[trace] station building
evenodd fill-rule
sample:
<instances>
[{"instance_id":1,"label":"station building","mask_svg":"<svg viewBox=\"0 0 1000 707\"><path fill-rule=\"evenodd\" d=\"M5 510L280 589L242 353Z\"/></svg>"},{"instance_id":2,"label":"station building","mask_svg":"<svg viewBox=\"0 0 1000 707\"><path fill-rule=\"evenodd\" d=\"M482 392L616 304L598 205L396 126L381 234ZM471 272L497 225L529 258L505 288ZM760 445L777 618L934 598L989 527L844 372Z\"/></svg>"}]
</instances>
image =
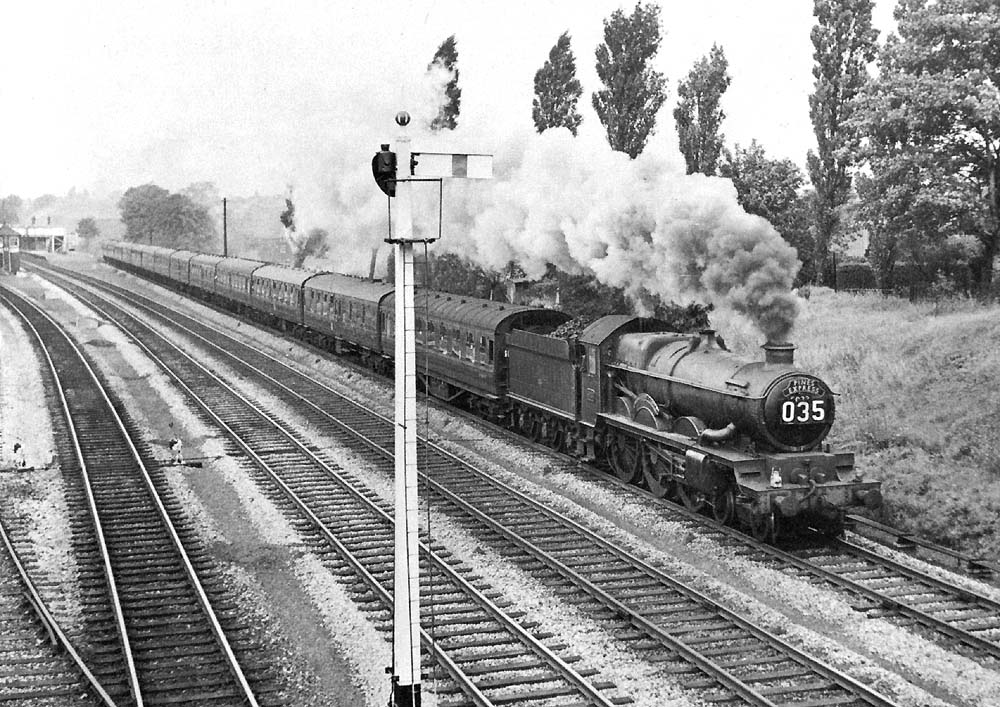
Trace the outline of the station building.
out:
<instances>
[{"instance_id":1,"label":"station building","mask_svg":"<svg viewBox=\"0 0 1000 707\"><path fill-rule=\"evenodd\" d=\"M67 252L74 248L71 242L73 235L65 227L43 226L29 225L31 226L12 226L13 230L21 236L20 245L22 252Z\"/></svg>"}]
</instances>

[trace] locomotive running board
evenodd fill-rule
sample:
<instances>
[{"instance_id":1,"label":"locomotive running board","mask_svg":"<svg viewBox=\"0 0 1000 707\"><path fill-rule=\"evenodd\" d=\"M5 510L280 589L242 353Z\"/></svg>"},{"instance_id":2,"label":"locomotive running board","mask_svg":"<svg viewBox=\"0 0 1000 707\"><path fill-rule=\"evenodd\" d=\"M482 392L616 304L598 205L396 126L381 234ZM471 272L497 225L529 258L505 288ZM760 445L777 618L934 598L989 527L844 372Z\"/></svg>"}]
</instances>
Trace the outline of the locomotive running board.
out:
<instances>
[{"instance_id":1,"label":"locomotive running board","mask_svg":"<svg viewBox=\"0 0 1000 707\"><path fill-rule=\"evenodd\" d=\"M763 460L735 450L699 444L691 438L674 433L657 430L648 426L639 424L623 415L599 413L597 417L610 427L623 430L653 442L657 442L674 448L683 455L690 449L705 453L709 456L730 467L739 475L760 474L763 469Z\"/></svg>"}]
</instances>

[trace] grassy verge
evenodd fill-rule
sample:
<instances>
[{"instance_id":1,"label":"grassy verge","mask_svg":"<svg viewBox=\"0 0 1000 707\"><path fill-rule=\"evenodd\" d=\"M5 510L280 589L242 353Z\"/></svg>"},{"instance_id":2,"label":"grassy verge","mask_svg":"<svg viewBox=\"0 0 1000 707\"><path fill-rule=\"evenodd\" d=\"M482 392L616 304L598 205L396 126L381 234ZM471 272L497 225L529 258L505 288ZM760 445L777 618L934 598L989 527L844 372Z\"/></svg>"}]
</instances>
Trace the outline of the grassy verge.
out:
<instances>
[{"instance_id":1,"label":"grassy verge","mask_svg":"<svg viewBox=\"0 0 1000 707\"><path fill-rule=\"evenodd\" d=\"M954 548L998 560L1000 551L1000 306L957 300L942 304L914 303L878 295L850 295L819 288L805 303L793 335L798 365L819 375L838 393L838 419L830 439L834 445L855 451L862 469L883 481L886 521ZM712 320L733 349L758 358L761 335L733 315L718 311Z\"/></svg>"}]
</instances>

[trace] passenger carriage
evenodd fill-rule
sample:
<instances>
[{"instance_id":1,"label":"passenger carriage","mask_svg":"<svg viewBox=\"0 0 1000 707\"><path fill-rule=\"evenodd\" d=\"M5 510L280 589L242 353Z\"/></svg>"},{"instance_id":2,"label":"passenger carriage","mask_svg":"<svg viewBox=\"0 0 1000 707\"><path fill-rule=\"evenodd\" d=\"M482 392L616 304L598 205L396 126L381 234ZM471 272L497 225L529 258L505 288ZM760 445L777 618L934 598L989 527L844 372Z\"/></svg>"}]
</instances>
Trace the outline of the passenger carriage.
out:
<instances>
[{"instance_id":1,"label":"passenger carriage","mask_svg":"<svg viewBox=\"0 0 1000 707\"><path fill-rule=\"evenodd\" d=\"M190 259L188 287L199 296L208 297L212 300L216 294L216 267L224 258L223 256L199 253Z\"/></svg>"},{"instance_id":2,"label":"passenger carriage","mask_svg":"<svg viewBox=\"0 0 1000 707\"><path fill-rule=\"evenodd\" d=\"M252 274L251 292L253 305L261 320L285 330L301 326L302 320L302 288L304 283L318 273L314 271L277 265L265 265L254 270Z\"/></svg>"},{"instance_id":3,"label":"passenger carriage","mask_svg":"<svg viewBox=\"0 0 1000 707\"><path fill-rule=\"evenodd\" d=\"M377 355L376 367L385 368L380 362L393 355L392 344L387 349L383 341L384 331L392 332L394 325L393 284L333 273L318 273L303 283L303 319L313 343L339 353L348 350L355 350L364 356Z\"/></svg>"},{"instance_id":4,"label":"passenger carriage","mask_svg":"<svg viewBox=\"0 0 1000 707\"><path fill-rule=\"evenodd\" d=\"M508 337L513 329L530 330L537 327L549 330L568 319L567 315L558 311L470 298L433 291L416 293L416 336L418 360L418 375L425 379L427 390L437 397L450 401L457 401L465 395L468 404L494 416L502 412L495 404L506 394L508 375ZM386 346L395 338L388 332Z\"/></svg>"},{"instance_id":5,"label":"passenger carriage","mask_svg":"<svg viewBox=\"0 0 1000 707\"><path fill-rule=\"evenodd\" d=\"M168 278L179 286L183 291L188 288L190 277L190 261L198 254L194 251L180 249L174 251L169 255L168 262Z\"/></svg>"},{"instance_id":6,"label":"passenger carriage","mask_svg":"<svg viewBox=\"0 0 1000 707\"><path fill-rule=\"evenodd\" d=\"M252 295L252 274L258 269L266 265L261 261L238 258L226 258L219 261L216 267L216 293L222 303L240 313L248 313L253 304Z\"/></svg>"}]
</instances>

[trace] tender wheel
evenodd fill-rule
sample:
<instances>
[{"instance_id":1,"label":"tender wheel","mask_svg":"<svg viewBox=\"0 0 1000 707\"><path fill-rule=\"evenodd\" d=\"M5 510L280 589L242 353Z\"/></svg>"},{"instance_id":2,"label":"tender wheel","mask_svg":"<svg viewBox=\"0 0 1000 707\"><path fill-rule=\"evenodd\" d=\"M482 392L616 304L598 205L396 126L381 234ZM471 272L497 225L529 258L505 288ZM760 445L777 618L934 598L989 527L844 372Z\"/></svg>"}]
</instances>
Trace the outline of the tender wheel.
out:
<instances>
[{"instance_id":1,"label":"tender wheel","mask_svg":"<svg viewBox=\"0 0 1000 707\"><path fill-rule=\"evenodd\" d=\"M677 493L684 506L693 512L699 512L704 508L706 501L703 493L690 488L682 484L677 484Z\"/></svg>"},{"instance_id":2,"label":"tender wheel","mask_svg":"<svg viewBox=\"0 0 1000 707\"><path fill-rule=\"evenodd\" d=\"M534 442L540 442L542 435L542 424L535 414L528 411L523 411L520 415L519 424L519 428L522 434Z\"/></svg>"},{"instance_id":3,"label":"tender wheel","mask_svg":"<svg viewBox=\"0 0 1000 707\"><path fill-rule=\"evenodd\" d=\"M732 521L735 511L735 495L731 486L717 493L714 497L712 503L712 514L716 521L724 524L728 524Z\"/></svg>"},{"instance_id":4,"label":"tender wheel","mask_svg":"<svg viewBox=\"0 0 1000 707\"><path fill-rule=\"evenodd\" d=\"M556 422L552 422L546 426L545 443L556 451L562 451L566 438L565 431L560 423Z\"/></svg>"}]
</instances>

